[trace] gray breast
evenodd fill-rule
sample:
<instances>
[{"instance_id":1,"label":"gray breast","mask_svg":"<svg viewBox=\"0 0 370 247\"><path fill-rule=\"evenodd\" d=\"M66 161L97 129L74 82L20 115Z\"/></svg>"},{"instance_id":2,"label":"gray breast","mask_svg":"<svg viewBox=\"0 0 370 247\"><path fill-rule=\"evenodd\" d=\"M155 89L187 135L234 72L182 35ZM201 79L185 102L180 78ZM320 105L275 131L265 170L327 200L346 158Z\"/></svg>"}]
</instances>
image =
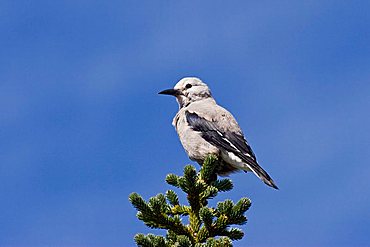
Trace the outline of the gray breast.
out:
<instances>
[{"instance_id":1,"label":"gray breast","mask_svg":"<svg viewBox=\"0 0 370 247\"><path fill-rule=\"evenodd\" d=\"M191 129L186 120L185 113L185 109L181 109L177 115L175 116L173 124L174 124L180 140L184 148L190 159L194 160L201 164L208 154L214 154L219 155L219 149L209 143L201 137L200 133Z\"/></svg>"}]
</instances>

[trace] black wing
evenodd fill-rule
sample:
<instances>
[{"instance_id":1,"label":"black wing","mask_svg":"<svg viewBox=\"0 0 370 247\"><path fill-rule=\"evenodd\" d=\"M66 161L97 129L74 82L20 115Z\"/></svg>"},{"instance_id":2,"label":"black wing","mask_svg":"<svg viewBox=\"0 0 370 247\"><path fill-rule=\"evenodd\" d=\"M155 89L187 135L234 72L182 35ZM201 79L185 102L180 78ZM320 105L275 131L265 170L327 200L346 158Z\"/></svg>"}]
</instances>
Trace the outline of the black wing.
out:
<instances>
[{"instance_id":1,"label":"black wing","mask_svg":"<svg viewBox=\"0 0 370 247\"><path fill-rule=\"evenodd\" d=\"M251 148L248 144L243 135L229 131L223 131L218 127L216 123L207 120L199 116L195 113L192 113L187 111L185 112L187 121L193 130L200 132L202 137L207 141L213 145L222 148L227 151L233 153L245 162L252 171L265 183L273 188L278 189L271 178L263 168L257 163L256 158Z\"/></svg>"}]
</instances>

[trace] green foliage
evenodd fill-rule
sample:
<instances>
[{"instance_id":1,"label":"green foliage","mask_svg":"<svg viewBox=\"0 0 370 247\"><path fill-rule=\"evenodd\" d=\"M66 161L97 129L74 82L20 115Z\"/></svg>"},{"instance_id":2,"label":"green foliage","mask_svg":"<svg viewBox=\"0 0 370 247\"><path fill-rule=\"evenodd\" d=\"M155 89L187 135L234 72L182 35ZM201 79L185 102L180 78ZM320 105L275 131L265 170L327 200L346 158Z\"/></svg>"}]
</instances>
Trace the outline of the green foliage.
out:
<instances>
[{"instance_id":1,"label":"green foliage","mask_svg":"<svg viewBox=\"0 0 370 247\"><path fill-rule=\"evenodd\" d=\"M166 237L149 234L136 234L135 241L138 246L147 247L171 247L175 246L194 247L223 247L232 246L232 241L243 239L244 233L239 229L231 227L233 225L242 225L246 223L247 219L244 214L249 208L252 202L247 198L241 198L236 204L229 200L217 203L217 207L207 207L209 200L217 196L218 192L223 192L231 190L234 187L230 179L217 179L216 173L218 166L217 157L211 155L208 156L199 172L191 165L184 167L184 176L179 176L172 174L167 175L166 182L171 185L180 189L187 194L187 200L189 205L181 205L176 191L168 190L165 195L159 194L151 198L146 202L139 194L135 193L130 194L129 199L138 212L137 217L145 223L149 228L167 229L167 233ZM182 216L189 216L189 224L182 223Z\"/></svg>"}]
</instances>

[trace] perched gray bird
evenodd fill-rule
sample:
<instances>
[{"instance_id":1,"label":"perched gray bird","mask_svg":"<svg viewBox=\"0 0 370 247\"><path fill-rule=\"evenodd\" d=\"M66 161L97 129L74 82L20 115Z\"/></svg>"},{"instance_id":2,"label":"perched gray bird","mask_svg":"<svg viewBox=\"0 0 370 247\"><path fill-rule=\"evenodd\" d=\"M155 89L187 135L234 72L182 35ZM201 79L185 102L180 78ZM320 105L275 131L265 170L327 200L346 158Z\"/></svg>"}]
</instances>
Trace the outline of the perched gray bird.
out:
<instances>
[{"instance_id":1,"label":"perched gray bird","mask_svg":"<svg viewBox=\"0 0 370 247\"><path fill-rule=\"evenodd\" d=\"M237 122L230 112L218 105L212 96L210 90L207 85L197 78L192 77L188 77L180 80L173 89L170 89L159 92L161 94L171 95L175 96L179 105L179 110L174 118L172 123L178 134L181 142L190 159L195 161L202 165L207 155L214 154L218 156L221 163L220 169L216 173L220 175L227 175L238 170L251 171L266 184L276 189L278 189L274 182L265 170L258 164L254 153L245 138Z\"/></svg>"}]
</instances>

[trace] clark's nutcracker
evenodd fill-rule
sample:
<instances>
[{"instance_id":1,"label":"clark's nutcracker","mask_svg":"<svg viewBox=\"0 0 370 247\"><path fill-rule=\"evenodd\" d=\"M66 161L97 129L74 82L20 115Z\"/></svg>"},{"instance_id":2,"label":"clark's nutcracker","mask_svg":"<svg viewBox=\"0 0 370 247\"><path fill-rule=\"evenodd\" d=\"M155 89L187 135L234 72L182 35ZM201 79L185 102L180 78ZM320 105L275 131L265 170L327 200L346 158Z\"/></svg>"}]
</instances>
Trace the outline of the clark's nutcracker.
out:
<instances>
[{"instance_id":1,"label":"clark's nutcracker","mask_svg":"<svg viewBox=\"0 0 370 247\"><path fill-rule=\"evenodd\" d=\"M212 96L210 90L207 85L197 78L188 77L180 80L173 89L170 89L159 92L161 94L171 95L175 96L179 105L179 110L174 118L172 123L178 134L181 142L190 159L195 161L202 165L207 155L214 154L218 156L221 163L220 169L217 173L220 175L227 175L238 170L251 171L266 184L276 189L278 189L274 182L265 170L258 164L254 153L245 138L237 122L230 112L218 105Z\"/></svg>"}]
</instances>

